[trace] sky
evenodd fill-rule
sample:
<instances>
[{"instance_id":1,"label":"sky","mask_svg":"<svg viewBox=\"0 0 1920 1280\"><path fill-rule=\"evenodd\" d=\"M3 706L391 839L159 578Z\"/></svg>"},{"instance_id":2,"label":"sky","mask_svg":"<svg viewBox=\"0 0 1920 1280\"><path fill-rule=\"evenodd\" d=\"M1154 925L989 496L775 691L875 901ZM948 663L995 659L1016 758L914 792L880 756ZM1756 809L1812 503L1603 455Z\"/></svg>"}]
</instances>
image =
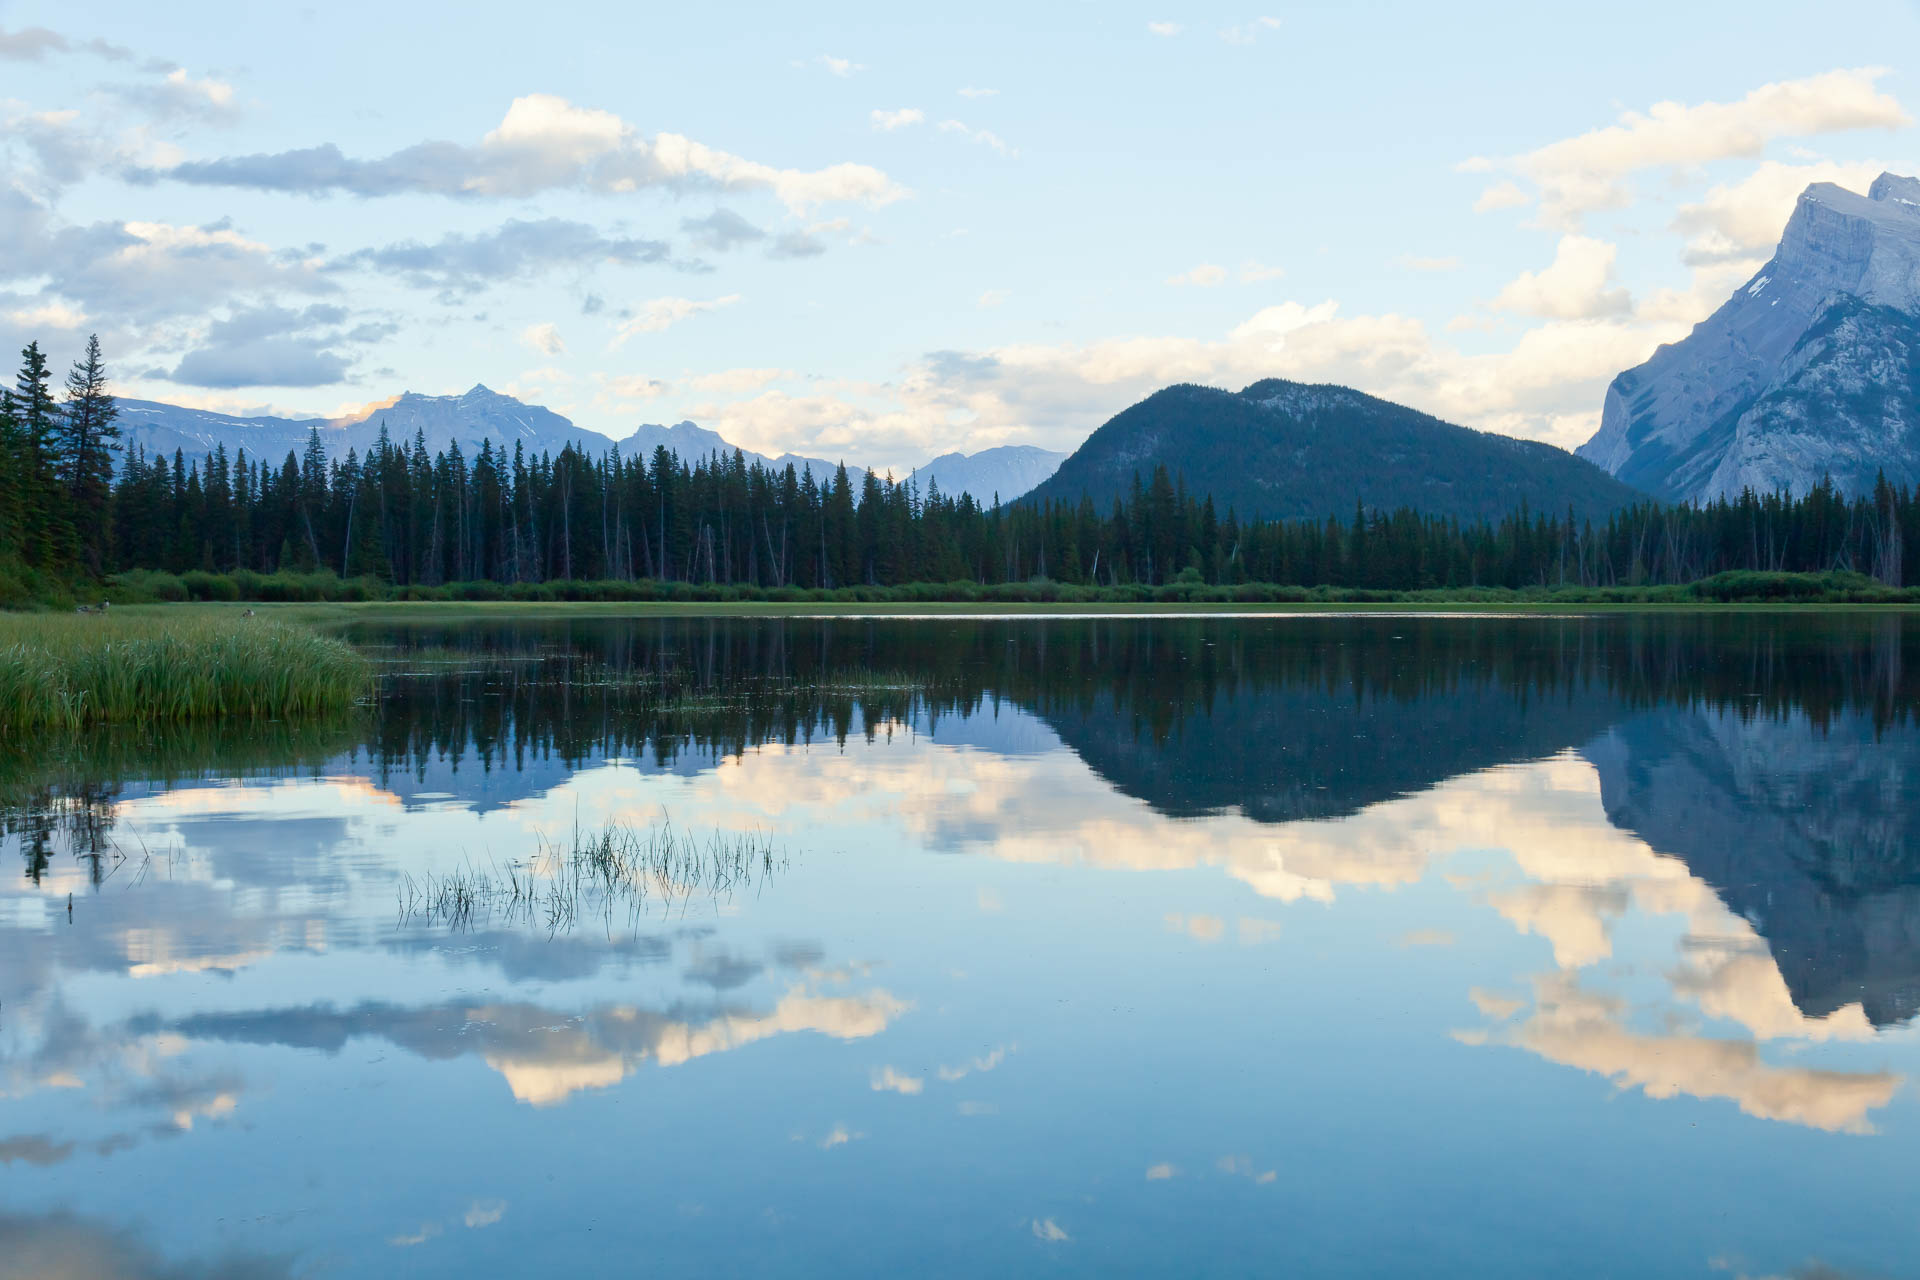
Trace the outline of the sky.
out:
<instances>
[{"instance_id":1,"label":"sky","mask_svg":"<svg viewBox=\"0 0 1920 1280\"><path fill-rule=\"evenodd\" d=\"M1020 443L1070 450L1113 413L1174 381L1237 388L1269 375L1350 385L1467 425L1574 447L1595 431L1606 383L1700 321L1766 261L1799 192L1815 180L1862 189L1882 170L1920 174L1920 0L1837 0L1820 9L1755 0L1677 4L1101 3L780 6L603 4L284 5L0 2L0 342L9 352L36 338L62 366L97 332L120 394L236 413L340 416L407 391L444 395L484 382L618 439L643 422L697 421L743 446L905 470L939 453Z\"/></svg>"}]
</instances>

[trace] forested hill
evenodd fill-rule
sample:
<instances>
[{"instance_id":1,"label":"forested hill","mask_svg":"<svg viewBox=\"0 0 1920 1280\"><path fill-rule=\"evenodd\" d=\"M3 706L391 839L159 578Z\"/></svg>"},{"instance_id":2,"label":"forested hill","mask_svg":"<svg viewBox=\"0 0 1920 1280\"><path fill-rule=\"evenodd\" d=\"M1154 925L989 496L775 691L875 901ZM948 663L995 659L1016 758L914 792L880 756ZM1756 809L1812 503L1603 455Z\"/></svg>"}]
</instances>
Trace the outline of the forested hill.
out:
<instances>
[{"instance_id":1,"label":"forested hill","mask_svg":"<svg viewBox=\"0 0 1920 1280\"><path fill-rule=\"evenodd\" d=\"M1494 520L1522 508L1600 520L1641 496L1594 465L1550 445L1471 430L1347 388L1267 379L1236 393L1186 383L1164 389L1108 420L1026 500L1075 502L1090 495L1102 511L1162 465L1192 493L1211 495L1217 508L1249 519L1350 517L1357 504L1379 512L1411 507L1431 516Z\"/></svg>"}]
</instances>

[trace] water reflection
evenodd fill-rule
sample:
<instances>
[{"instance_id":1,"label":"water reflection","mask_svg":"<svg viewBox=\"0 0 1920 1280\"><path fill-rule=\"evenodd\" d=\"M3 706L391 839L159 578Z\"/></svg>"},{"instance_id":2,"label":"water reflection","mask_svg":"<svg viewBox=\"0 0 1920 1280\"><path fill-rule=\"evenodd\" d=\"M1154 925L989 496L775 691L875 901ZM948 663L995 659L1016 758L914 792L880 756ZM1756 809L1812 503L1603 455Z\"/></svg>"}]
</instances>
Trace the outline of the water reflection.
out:
<instances>
[{"instance_id":1,"label":"water reflection","mask_svg":"<svg viewBox=\"0 0 1920 1280\"><path fill-rule=\"evenodd\" d=\"M1641 618L967 623L654 622L381 633L395 657L379 706L357 720L254 738L195 731L136 744L85 738L0 749L0 851L23 871L0 900L0 1164L47 1216L0 1223L30 1251L53 1239L159 1273L123 1217L83 1224L75 1178L133 1179L291 1143L311 1195L226 1187L304 1214L226 1238L190 1212L159 1232L156 1257L282 1256L459 1273L482 1229L514 1258L542 1257L520 1166L607 1125L672 1158L688 1205L746 1179L767 1233L813 1221L796 1260L839 1256L853 1225L813 1203L819 1178L851 1197L916 1189L965 1233L960 1270L1053 1268L1069 1250L1091 1271L1293 1248L1239 1195L1279 1196L1298 1232L1317 1195L1282 1153L1304 1142L1326 1181L1379 1175L1368 1132L1441 1133L1440 1111L1410 1101L1437 1087L1503 1151L1526 1148L1515 1101L1552 1097L1570 1171L1713 1124L1708 1160L1794 1161L1831 1194L1865 1195L1870 1135L1909 1132L1910 1020L1920 1007L1915 629L1898 618ZM507 863L572 830L668 821L685 831L775 833L794 865L748 892L667 895L639 914L586 914L563 929L503 916L455 927L402 909L408 883ZM1816 1212L1794 1234L1730 1208L1717 1237L1668 1268L1609 1254L1614 1270L1679 1275L1757 1247L1777 1272L1812 1254L1846 1258ZM1506 1241L1485 1274L1539 1274L1566 1227L1479 1221L1462 1236ZM730 1269L710 1236L651 1224L686 1265ZM572 1205L614 1204L584 1168L553 1173ZM1852 1242L1862 1266L1901 1256L1910 1227ZM1156 1208L1139 1195L1206 1184L1211 1207ZM357 1217L335 1186L359 1177L392 1201ZM895 1203L904 1241L934 1229L927 1199ZM1489 1190L1509 1175L1492 1157L1456 1175ZM460 1156L411 1153L423 1124ZM1165 1256L1132 1234L1165 1213ZM1224 1062L1267 1064L1256 1090ZM1794 1133L1851 1145L1785 1147Z\"/></svg>"}]
</instances>

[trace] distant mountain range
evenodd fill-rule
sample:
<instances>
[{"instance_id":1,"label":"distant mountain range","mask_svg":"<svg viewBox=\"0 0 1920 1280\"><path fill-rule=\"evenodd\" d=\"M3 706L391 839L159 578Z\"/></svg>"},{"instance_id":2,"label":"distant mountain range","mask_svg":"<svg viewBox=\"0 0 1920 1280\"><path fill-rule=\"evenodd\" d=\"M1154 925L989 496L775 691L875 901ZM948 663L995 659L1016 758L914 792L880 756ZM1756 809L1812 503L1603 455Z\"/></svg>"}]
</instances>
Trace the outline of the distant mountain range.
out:
<instances>
[{"instance_id":1,"label":"distant mountain range","mask_svg":"<svg viewBox=\"0 0 1920 1280\"><path fill-rule=\"evenodd\" d=\"M334 419L294 419L269 416L239 417L143 400L119 400L123 445L144 448L150 456L170 456L177 450L190 459L207 457L219 444L231 455L243 447L249 455L278 463L289 452L304 450L311 430L317 430L329 456L344 457L350 448L363 456L385 428L395 441L410 442L419 431L432 451L443 450L456 439L470 456L484 440L510 452L517 442L532 452L557 451L569 442L608 443L597 433L582 430L561 415L478 385L459 396L426 396L408 392L349 417Z\"/></svg>"},{"instance_id":2,"label":"distant mountain range","mask_svg":"<svg viewBox=\"0 0 1920 1280\"><path fill-rule=\"evenodd\" d=\"M1828 473L1848 493L1870 491L1879 472L1904 487L1920 482L1920 180L1882 173L1864 197L1829 183L1813 184L1801 196L1771 261L1687 337L1617 377L1607 392L1600 430L1579 452L1625 482L1670 500L1701 500L1786 489L1802 495Z\"/></svg>"},{"instance_id":3,"label":"distant mountain range","mask_svg":"<svg viewBox=\"0 0 1920 1280\"><path fill-rule=\"evenodd\" d=\"M657 447L664 446L690 464L717 454L731 455L736 447L715 432L698 426L689 420L672 425L643 424L631 435L617 442L624 457L649 457ZM812 471L818 480L830 477L839 463L788 453L774 457L742 449L742 453L747 463L758 462L776 470L783 470L789 463L799 472ZM850 474L857 474L861 468L849 466Z\"/></svg>"},{"instance_id":4,"label":"distant mountain range","mask_svg":"<svg viewBox=\"0 0 1920 1280\"><path fill-rule=\"evenodd\" d=\"M1032 446L1001 446L970 455L949 452L912 471L909 478L920 487L923 497L935 484L942 494L954 497L967 492L978 502L990 505L997 499L1010 502L1030 491L1054 473L1069 455Z\"/></svg>"},{"instance_id":5,"label":"distant mountain range","mask_svg":"<svg viewBox=\"0 0 1920 1280\"><path fill-rule=\"evenodd\" d=\"M556 412L477 385L462 395L427 396L409 392L348 417L333 419L235 416L149 401L122 398L119 403L124 446L143 448L149 456L171 456L177 451L190 460L203 459L223 444L230 456L243 448L250 457L276 462L305 449L311 432L317 431L330 457L344 457L350 449L364 456L384 428L395 442L411 442L418 433L432 452L443 450L456 441L470 458L486 442L509 453L519 444L530 454L556 453L572 442L598 453L616 443L598 432L582 428ZM1017 497L1045 478L1066 455L1026 446L1002 446L973 454L947 453L911 473L923 489L936 478L942 492L955 497L968 492L980 503ZM689 463L736 449L717 433L685 420L672 426L644 424L618 443L624 457L648 456L662 444ZM788 464L825 480L840 463L788 453L775 457L741 449L747 460L783 470ZM857 475L863 468L849 463L849 471Z\"/></svg>"},{"instance_id":6,"label":"distant mountain range","mask_svg":"<svg viewBox=\"0 0 1920 1280\"><path fill-rule=\"evenodd\" d=\"M1553 446L1464 428L1345 387L1268 379L1236 393L1192 384L1161 390L1109 420L1027 497L1032 501L1093 499L1101 511L1162 464L1195 495L1210 495L1223 519L1229 508L1241 518L1349 518L1357 504L1382 511L1408 506L1430 515L1496 519L1525 505L1536 511L1600 518L1642 496L1593 465Z\"/></svg>"}]
</instances>

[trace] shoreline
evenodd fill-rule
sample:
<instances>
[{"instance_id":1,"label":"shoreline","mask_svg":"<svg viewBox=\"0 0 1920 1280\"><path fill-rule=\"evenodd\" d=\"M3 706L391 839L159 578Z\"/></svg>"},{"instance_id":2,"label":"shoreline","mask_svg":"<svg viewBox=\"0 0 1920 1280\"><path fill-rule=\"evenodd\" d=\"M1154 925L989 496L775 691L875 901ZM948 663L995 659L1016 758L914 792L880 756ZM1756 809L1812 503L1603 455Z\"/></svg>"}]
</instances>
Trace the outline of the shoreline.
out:
<instances>
[{"instance_id":1,"label":"shoreline","mask_svg":"<svg viewBox=\"0 0 1920 1280\"><path fill-rule=\"evenodd\" d=\"M1920 603L1751 601L1505 602L1453 601L1231 603L1201 602L1083 603L1045 602L1018 603L956 602L884 603L877 602L523 601L251 602L189 602L129 605L112 610L116 618L237 617L252 609L258 617L317 625L363 622L510 619L783 618L797 620L863 619L984 621L1048 617L1098 619L1161 618L1330 619L1360 617L1571 617L1625 614L1770 614L1813 615L1836 612L1899 615L1920 613Z\"/></svg>"}]
</instances>

